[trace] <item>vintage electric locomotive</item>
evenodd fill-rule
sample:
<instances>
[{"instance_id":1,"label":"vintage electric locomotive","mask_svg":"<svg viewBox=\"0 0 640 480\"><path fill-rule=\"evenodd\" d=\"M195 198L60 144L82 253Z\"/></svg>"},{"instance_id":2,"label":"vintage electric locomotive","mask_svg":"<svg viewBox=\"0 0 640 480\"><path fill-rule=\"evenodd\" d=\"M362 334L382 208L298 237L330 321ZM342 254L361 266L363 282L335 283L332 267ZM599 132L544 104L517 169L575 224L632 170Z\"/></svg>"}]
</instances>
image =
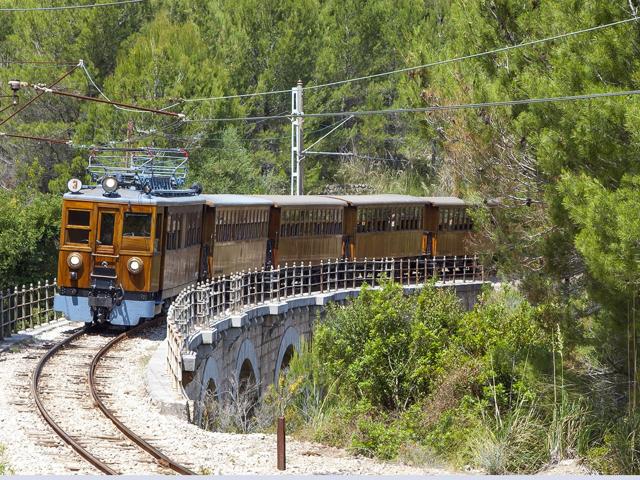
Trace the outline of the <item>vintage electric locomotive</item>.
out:
<instances>
[{"instance_id":1,"label":"vintage electric locomotive","mask_svg":"<svg viewBox=\"0 0 640 480\"><path fill-rule=\"evenodd\" d=\"M186 172L187 153L181 150L136 149L118 150L95 150L90 158L89 170L97 185L85 188L79 180L71 180L63 201L58 273L58 293L53 307L74 322L108 322L115 325L136 325L142 319L155 317L182 289L201 279L251 269L303 262L316 264L325 259L472 255L472 223L464 201L451 197L416 197L401 195L313 196L202 194L198 187L182 188Z\"/></svg>"}]
</instances>

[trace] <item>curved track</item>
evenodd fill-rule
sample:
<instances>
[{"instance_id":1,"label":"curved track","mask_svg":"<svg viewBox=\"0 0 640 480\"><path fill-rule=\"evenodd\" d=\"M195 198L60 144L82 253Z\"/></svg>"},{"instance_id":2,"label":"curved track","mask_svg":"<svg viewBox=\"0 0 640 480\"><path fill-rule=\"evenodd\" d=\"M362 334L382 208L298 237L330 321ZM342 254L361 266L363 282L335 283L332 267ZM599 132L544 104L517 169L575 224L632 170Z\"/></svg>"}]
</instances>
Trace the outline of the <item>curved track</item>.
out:
<instances>
[{"instance_id":1,"label":"curved track","mask_svg":"<svg viewBox=\"0 0 640 480\"><path fill-rule=\"evenodd\" d=\"M101 472L112 475L125 473L133 465L135 470L126 473L176 473L188 476L194 472L172 460L129 429L113 414L100 397L97 386L96 374L101 359L118 343L149 324L144 324L117 336L92 333L85 327L53 346L39 361L32 376L31 389L37 407L43 417L61 439L70 446L83 458ZM87 429L81 429L70 420L70 412L88 415L91 421L79 426ZM88 371L88 382L84 382L84 372L73 372L73 367L85 369L89 360ZM59 368L46 368L61 359L63 355L67 357ZM46 382L55 383L56 375L64 377L58 384L47 387ZM104 415L95 415L97 407ZM55 413L55 405L63 412ZM150 467L154 472L146 472Z\"/></svg>"}]
</instances>

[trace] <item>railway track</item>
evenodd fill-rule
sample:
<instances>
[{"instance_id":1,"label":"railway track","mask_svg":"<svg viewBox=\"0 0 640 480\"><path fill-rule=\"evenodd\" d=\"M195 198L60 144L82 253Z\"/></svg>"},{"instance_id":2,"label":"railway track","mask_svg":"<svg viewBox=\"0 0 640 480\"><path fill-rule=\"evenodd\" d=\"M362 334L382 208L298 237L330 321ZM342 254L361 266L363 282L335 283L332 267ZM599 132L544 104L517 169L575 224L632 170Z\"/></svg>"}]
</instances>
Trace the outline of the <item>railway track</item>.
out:
<instances>
[{"instance_id":1,"label":"railway track","mask_svg":"<svg viewBox=\"0 0 640 480\"><path fill-rule=\"evenodd\" d=\"M108 366L100 364L114 346L149 325L144 324L118 335L107 332L94 332L88 329L81 329L52 347L38 362L32 376L31 391L37 407L42 416L60 438L71 447L86 461L105 474L139 474L146 473L165 474L176 473L188 476L194 472L172 460L131 430L117 418L103 399L106 394L100 391L100 378Z\"/></svg>"}]
</instances>

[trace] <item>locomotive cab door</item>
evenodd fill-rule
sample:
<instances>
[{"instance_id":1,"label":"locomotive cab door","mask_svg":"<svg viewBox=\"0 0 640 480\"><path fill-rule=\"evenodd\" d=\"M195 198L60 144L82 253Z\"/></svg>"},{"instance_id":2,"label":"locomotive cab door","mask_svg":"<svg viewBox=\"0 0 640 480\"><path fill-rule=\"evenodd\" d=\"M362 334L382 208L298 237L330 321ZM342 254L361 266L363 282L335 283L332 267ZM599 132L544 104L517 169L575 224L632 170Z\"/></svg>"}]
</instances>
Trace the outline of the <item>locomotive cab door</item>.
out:
<instances>
[{"instance_id":1,"label":"locomotive cab door","mask_svg":"<svg viewBox=\"0 0 640 480\"><path fill-rule=\"evenodd\" d=\"M117 249L116 239L118 238L116 234L120 224L120 211L112 208L106 208L98 207L98 229L95 242L95 254L116 255Z\"/></svg>"}]
</instances>

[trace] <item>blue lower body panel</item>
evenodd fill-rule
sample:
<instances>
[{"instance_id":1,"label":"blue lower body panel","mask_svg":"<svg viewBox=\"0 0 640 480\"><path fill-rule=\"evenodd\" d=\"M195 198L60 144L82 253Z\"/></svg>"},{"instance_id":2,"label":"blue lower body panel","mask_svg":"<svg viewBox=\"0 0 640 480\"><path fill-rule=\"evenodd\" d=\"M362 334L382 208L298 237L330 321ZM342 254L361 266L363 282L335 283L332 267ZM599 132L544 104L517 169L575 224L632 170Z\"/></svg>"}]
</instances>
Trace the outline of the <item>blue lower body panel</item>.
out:
<instances>
[{"instance_id":1,"label":"blue lower body panel","mask_svg":"<svg viewBox=\"0 0 640 480\"><path fill-rule=\"evenodd\" d=\"M152 300L150 301L124 300L119 306L115 306L110 313L108 322L114 325L134 326L138 324L141 318L151 318L155 316L156 310L156 302ZM54 310L62 312L67 319L71 321L89 323L93 320L87 297L60 295L56 294L54 298Z\"/></svg>"}]
</instances>

